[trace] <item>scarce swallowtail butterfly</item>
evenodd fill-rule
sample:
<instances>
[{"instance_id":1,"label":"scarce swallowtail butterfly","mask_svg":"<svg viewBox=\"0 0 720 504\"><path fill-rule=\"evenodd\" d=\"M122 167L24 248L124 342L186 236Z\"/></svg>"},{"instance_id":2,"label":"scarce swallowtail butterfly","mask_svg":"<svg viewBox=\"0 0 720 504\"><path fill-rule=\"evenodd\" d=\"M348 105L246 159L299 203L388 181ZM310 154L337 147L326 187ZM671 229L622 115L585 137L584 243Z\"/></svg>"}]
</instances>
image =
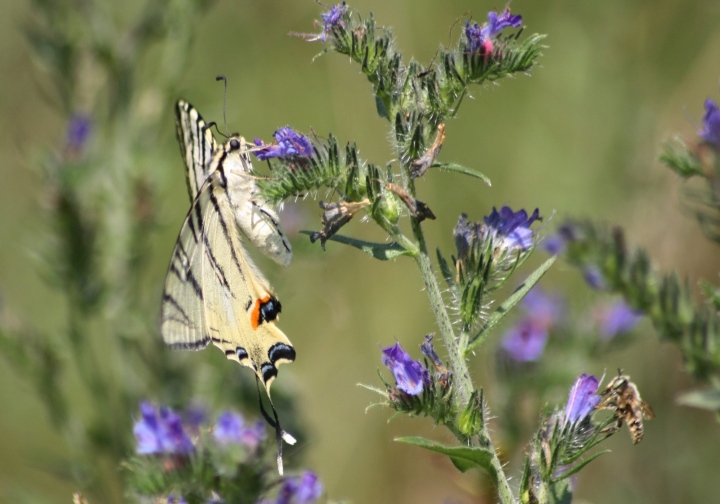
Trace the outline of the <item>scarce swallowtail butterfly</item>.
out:
<instances>
[{"instance_id":1,"label":"scarce swallowtail butterfly","mask_svg":"<svg viewBox=\"0 0 720 504\"><path fill-rule=\"evenodd\" d=\"M188 187L192 204L183 224L173 252L164 286L161 313L161 330L165 343L175 349L201 350L211 343L223 350L226 357L252 369L263 383L269 397L271 383L277 375L277 366L295 360L295 350L286 336L276 325L281 305L265 277L243 249L242 235L280 265L288 265L293 254L290 245L280 228L278 213L259 193L248 149L250 145L240 136L232 135L222 145L216 142L210 129L213 124L206 124L195 108L181 99L176 105L177 132L181 151L186 166ZM276 429L278 436L278 467L282 475L281 437L293 445L294 438L280 429L276 414L274 423L263 410L263 414Z\"/></svg>"}]
</instances>

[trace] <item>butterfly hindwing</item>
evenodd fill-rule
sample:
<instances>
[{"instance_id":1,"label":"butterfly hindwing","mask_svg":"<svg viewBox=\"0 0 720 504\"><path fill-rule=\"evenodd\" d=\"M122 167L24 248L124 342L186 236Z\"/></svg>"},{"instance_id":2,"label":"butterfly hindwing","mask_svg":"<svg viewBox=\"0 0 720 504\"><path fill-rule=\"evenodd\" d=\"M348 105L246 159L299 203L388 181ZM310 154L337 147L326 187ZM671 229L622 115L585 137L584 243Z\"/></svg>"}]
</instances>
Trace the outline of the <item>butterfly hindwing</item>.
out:
<instances>
[{"instance_id":1,"label":"butterfly hindwing","mask_svg":"<svg viewBox=\"0 0 720 504\"><path fill-rule=\"evenodd\" d=\"M236 169L228 170L235 163L220 162L217 169L205 182L194 201L181 230L173 255L166 281L162 309L162 332L166 343L172 347L184 349L201 349L212 343L219 347L230 359L252 368L268 389L277 372L277 364L294 361L295 352L288 339L275 323L280 306L267 281L245 252L237 225L237 207L247 207L242 191L236 191L230 199L227 187L241 187L247 175ZM229 140L224 148L229 151L218 156L226 157L235 155L233 145Z\"/></svg>"}]
</instances>

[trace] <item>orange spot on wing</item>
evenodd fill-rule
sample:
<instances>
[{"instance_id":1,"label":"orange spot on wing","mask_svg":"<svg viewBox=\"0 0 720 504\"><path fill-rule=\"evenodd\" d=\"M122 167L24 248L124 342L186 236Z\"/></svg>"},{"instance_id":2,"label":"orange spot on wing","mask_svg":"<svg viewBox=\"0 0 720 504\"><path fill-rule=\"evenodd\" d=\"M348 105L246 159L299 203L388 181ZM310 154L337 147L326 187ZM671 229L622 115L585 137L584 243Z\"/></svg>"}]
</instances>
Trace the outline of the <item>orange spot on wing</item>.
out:
<instances>
[{"instance_id":1,"label":"orange spot on wing","mask_svg":"<svg viewBox=\"0 0 720 504\"><path fill-rule=\"evenodd\" d=\"M261 322L261 306L266 303L270 300L270 296L266 296L265 298L259 299L256 300L252 309L250 317L251 321L251 325L253 329L257 329Z\"/></svg>"}]
</instances>

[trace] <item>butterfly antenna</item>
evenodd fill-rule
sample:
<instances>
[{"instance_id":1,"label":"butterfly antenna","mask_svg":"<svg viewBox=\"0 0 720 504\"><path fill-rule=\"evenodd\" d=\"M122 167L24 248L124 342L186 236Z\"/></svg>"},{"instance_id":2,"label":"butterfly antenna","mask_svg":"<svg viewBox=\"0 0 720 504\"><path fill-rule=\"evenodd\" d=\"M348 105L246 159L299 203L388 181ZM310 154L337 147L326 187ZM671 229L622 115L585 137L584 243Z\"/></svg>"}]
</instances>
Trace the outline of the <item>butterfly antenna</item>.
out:
<instances>
[{"instance_id":1,"label":"butterfly antenna","mask_svg":"<svg viewBox=\"0 0 720 504\"><path fill-rule=\"evenodd\" d=\"M277 462L279 475L283 476L282 444L283 440L292 446L296 441L294 437L288 433L282 430L278 416L272 400L268 393L268 398L272 409L273 417L270 417L264 406L259 386L259 380L256 376L256 384L258 393L258 397L261 413L270 426L274 428L276 433L277 451L278 449Z\"/></svg>"},{"instance_id":2,"label":"butterfly antenna","mask_svg":"<svg viewBox=\"0 0 720 504\"><path fill-rule=\"evenodd\" d=\"M226 115L226 108L227 86L227 79L224 75L220 75L216 77L216 81L223 80L224 84L223 110L223 117L227 136L230 136L227 124Z\"/></svg>"}]
</instances>

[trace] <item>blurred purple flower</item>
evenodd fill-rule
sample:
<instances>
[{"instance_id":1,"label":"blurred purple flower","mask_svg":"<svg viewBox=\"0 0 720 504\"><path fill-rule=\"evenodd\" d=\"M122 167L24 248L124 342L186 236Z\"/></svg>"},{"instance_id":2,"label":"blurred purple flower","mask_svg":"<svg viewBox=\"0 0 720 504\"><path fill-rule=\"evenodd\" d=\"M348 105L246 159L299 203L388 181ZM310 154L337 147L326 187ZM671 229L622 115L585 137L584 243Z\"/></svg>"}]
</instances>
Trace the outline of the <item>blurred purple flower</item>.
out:
<instances>
[{"instance_id":1,"label":"blurred purple flower","mask_svg":"<svg viewBox=\"0 0 720 504\"><path fill-rule=\"evenodd\" d=\"M173 494L169 494L167 498L167 504L187 504L187 502L182 494L177 497Z\"/></svg>"},{"instance_id":2,"label":"blurred purple flower","mask_svg":"<svg viewBox=\"0 0 720 504\"><path fill-rule=\"evenodd\" d=\"M477 238L477 224L468 222L467 218L467 214L463 213L459 217L458 222L453 230L453 233L458 254L458 259L462 261L468 256L473 245Z\"/></svg>"},{"instance_id":3,"label":"blurred purple flower","mask_svg":"<svg viewBox=\"0 0 720 504\"><path fill-rule=\"evenodd\" d=\"M402 348L398 342L396 344L383 350L382 362L393 372L398 389L399 389L411 395L418 395L422 393L424 384L430 384L430 379L428 371L424 368L420 362L412 360L409 355Z\"/></svg>"},{"instance_id":4,"label":"blurred purple flower","mask_svg":"<svg viewBox=\"0 0 720 504\"><path fill-rule=\"evenodd\" d=\"M316 474L310 471L305 471L301 476L295 477L290 477L285 479L274 504L310 504L316 501L321 495L323 491L323 487Z\"/></svg>"},{"instance_id":5,"label":"blurred purple flower","mask_svg":"<svg viewBox=\"0 0 720 504\"><path fill-rule=\"evenodd\" d=\"M542 243L542 248L550 254L553 255L559 255L563 253L567 246L567 242L559 233L546 237Z\"/></svg>"},{"instance_id":6,"label":"blurred purple flower","mask_svg":"<svg viewBox=\"0 0 720 504\"><path fill-rule=\"evenodd\" d=\"M642 312L633 311L624 301L621 300L611 304L602 305L597 307L594 313L594 317L598 324L598 328L600 335L603 339L608 340L620 334L626 333L630 331L639 323L643 316Z\"/></svg>"},{"instance_id":7,"label":"blurred purple flower","mask_svg":"<svg viewBox=\"0 0 720 504\"><path fill-rule=\"evenodd\" d=\"M508 7L503 12L499 14L495 11L488 12L488 21L481 26L476 23L471 25L469 20L466 22L465 33L468 40L468 51L472 53L482 50L486 54L492 51L493 47L491 39L501 31L506 28L522 26L522 15L512 16Z\"/></svg>"},{"instance_id":8,"label":"blurred purple flower","mask_svg":"<svg viewBox=\"0 0 720 504\"><path fill-rule=\"evenodd\" d=\"M720 148L720 109L714 101L708 98L705 102L705 107L706 111L702 121L704 126L698 131L698 135L706 142L717 148Z\"/></svg>"},{"instance_id":9,"label":"blurred purple flower","mask_svg":"<svg viewBox=\"0 0 720 504\"><path fill-rule=\"evenodd\" d=\"M606 287L606 282L604 277L599 267L591 265L584 268L583 272L583 276L586 282L592 287L598 290L604 290Z\"/></svg>"},{"instance_id":10,"label":"blurred purple flower","mask_svg":"<svg viewBox=\"0 0 720 504\"><path fill-rule=\"evenodd\" d=\"M305 157L311 157L314 152L313 146L305 136L296 132L291 127L283 127L274 132L275 143L263 147L263 142L257 138L254 139L254 144L262 148L253 152L256 157L261 161L271 158L278 157L290 157L294 156Z\"/></svg>"},{"instance_id":11,"label":"blurred purple flower","mask_svg":"<svg viewBox=\"0 0 720 504\"><path fill-rule=\"evenodd\" d=\"M150 402L141 402L140 407L142 418L135 423L133 430L138 444L136 450L138 454L188 454L194 451L194 446L184 429L179 415L168 408L160 408L159 412Z\"/></svg>"},{"instance_id":12,"label":"blurred purple flower","mask_svg":"<svg viewBox=\"0 0 720 504\"><path fill-rule=\"evenodd\" d=\"M260 443L264 440L266 435L264 424L259 422L249 426L245 425L243 417L240 414L232 412L225 412L220 415L216 424L213 430L213 434L216 440L223 444L235 443L242 444L253 450L257 449Z\"/></svg>"},{"instance_id":13,"label":"blurred purple flower","mask_svg":"<svg viewBox=\"0 0 720 504\"><path fill-rule=\"evenodd\" d=\"M564 224L559 226L556 234L549 236L543 243L543 248L549 253L553 255L558 255L563 253L567 247L568 243L579 239L579 231L576 226L569 224Z\"/></svg>"},{"instance_id":14,"label":"blurred purple flower","mask_svg":"<svg viewBox=\"0 0 720 504\"><path fill-rule=\"evenodd\" d=\"M548 338L548 329L541 324L535 323L531 318L525 318L506 332L503 339L502 347L513 360L520 362L530 362L538 360L542 354Z\"/></svg>"},{"instance_id":15,"label":"blurred purple flower","mask_svg":"<svg viewBox=\"0 0 720 504\"><path fill-rule=\"evenodd\" d=\"M564 310L564 303L562 297L556 294L549 294L537 286L530 290L522 300L522 304L527 314L527 316L534 324L542 327L548 329L562 318Z\"/></svg>"},{"instance_id":16,"label":"blurred purple flower","mask_svg":"<svg viewBox=\"0 0 720 504\"><path fill-rule=\"evenodd\" d=\"M581 421L588 416L599 402L601 397L596 394L599 386L599 381L597 377L583 373L576 381L570 391L568 401L566 406L564 420L563 424L574 424Z\"/></svg>"},{"instance_id":17,"label":"blurred purple flower","mask_svg":"<svg viewBox=\"0 0 720 504\"><path fill-rule=\"evenodd\" d=\"M68 122L66 137L66 146L69 151L77 152L83 149L89 137L91 130L91 122L89 116L81 114L73 114L70 118Z\"/></svg>"},{"instance_id":18,"label":"blurred purple flower","mask_svg":"<svg viewBox=\"0 0 720 504\"><path fill-rule=\"evenodd\" d=\"M519 248L523 250L529 249L533 244L533 232L529 226L536 220L540 219L539 212L537 208L529 218L525 210L514 212L508 206L503 206L499 213L494 206L490 215L484 217L484 221L487 226L486 236L490 235L503 237L503 245L507 248Z\"/></svg>"},{"instance_id":19,"label":"blurred purple flower","mask_svg":"<svg viewBox=\"0 0 720 504\"><path fill-rule=\"evenodd\" d=\"M184 424L190 432L197 433L201 425L207 421L207 411L205 407L199 404L191 404L190 406L186 407L183 413Z\"/></svg>"}]
</instances>

